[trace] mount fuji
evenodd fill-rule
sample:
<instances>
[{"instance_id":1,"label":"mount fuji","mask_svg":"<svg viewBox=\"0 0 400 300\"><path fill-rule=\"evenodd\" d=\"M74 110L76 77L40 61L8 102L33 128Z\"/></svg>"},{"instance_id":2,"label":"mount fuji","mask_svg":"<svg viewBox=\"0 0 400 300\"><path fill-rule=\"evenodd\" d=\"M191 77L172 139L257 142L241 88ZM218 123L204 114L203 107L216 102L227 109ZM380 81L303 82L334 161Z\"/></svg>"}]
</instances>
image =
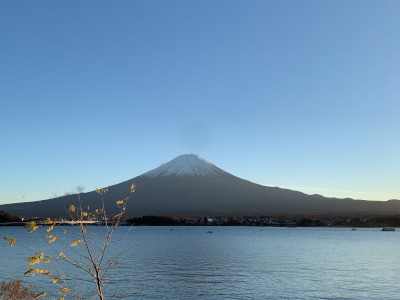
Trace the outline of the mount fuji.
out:
<instances>
[{"instance_id":1,"label":"mount fuji","mask_svg":"<svg viewBox=\"0 0 400 300\"><path fill-rule=\"evenodd\" d=\"M206 160L195 154L186 154L177 157L169 162L155 169L129 180L108 187L108 191L104 196L106 212L111 215L117 213L119 209L115 202L126 197L129 193L131 184L135 184L136 190L128 204L126 210L126 216L160 215L179 216L226 216L319 215L334 215L339 216L354 215L391 215L400 214L400 201L396 200L382 201L371 201L347 199L328 198L318 195L309 195L296 191L274 187L263 186L237 177L228 173ZM27 218L36 217L66 218L65 205L77 204L77 195L68 195L59 198L32 202L0 205L0 209L12 214ZM98 193L94 191L81 194L82 201L91 208L99 208L101 204Z\"/></svg>"},{"instance_id":2,"label":"mount fuji","mask_svg":"<svg viewBox=\"0 0 400 300\"><path fill-rule=\"evenodd\" d=\"M168 176L172 175L181 176L215 176L229 174L208 161L195 154L184 154L186 155L181 155L167 163L142 175L147 177Z\"/></svg>"}]
</instances>

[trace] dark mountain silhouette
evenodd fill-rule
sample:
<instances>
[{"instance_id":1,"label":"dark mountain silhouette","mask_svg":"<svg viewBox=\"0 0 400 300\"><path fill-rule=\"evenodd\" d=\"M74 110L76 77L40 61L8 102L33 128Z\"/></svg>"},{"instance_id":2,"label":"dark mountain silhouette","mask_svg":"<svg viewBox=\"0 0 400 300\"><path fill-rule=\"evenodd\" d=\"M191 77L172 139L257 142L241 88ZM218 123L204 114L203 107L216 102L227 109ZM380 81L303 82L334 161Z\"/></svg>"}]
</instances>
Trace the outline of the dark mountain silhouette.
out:
<instances>
[{"instance_id":1,"label":"dark mountain silhouette","mask_svg":"<svg viewBox=\"0 0 400 300\"><path fill-rule=\"evenodd\" d=\"M17 222L22 220L17 216L12 215L1 210L0 211L0 223L13 222Z\"/></svg>"},{"instance_id":2,"label":"dark mountain silhouette","mask_svg":"<svg viewBox=\"0 0 400 300\"><path fill-rule=\"evenodd\" d=\"M272 215L383 215L391 215L400 214L400 201L396 200L382 201L375 201L329 198L318 195L309 195L296 191L274 187L269 187L256 184L229 174L195 154L180 156L160 167L127 181L108 187L108 193L104 195L106 212L110 215L118 213L118 207L115 202L126 197L129 193L131 184L135 184L136 190L128 204L126 212L127 216L159 215L180 216L205 216ZM54 199L23 203L1 205L0 210L23 217L48 217L55 218L66 217L65 205L77 204L77 195L69 195ZM81 194L85 208L87 205L93 210L101 207L101 201L96 191Z\"/></svg>"}]
</instances>

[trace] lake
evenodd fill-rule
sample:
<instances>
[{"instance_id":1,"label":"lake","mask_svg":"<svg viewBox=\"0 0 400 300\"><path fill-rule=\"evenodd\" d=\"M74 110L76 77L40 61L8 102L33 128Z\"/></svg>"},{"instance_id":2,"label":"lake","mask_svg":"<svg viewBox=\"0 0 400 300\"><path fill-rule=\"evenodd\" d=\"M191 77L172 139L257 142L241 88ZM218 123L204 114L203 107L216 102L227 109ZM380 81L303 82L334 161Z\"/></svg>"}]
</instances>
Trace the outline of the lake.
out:
<instances>
[{"instance_id":1,"label":"lake","mask_svg":"<svg viewBox=\"0 0 400 300\"><path fill-rule=\"evenodd\" d=\"M127 256L111 274L112 280L104 288L108 296L118 293L116 298L123 299L309 299L400 299L400 232L383 232L378 228L371 229L359 228L355 230L348 228L286 228L262 227L155 227L135 227L135 231L127 234L127 227L118 227L115 237L119 242L113 242L111 251L117 251L128 245ZM0 280L22 279L24 283L33 283L39 291L46 289L50 294L44 298L51 299L56 296L55 287L37 275L33 277L21 275L27 270L27 264L23 259L31 255L27 250L16 244L11 249L7 242L0 243ZM0 234L14 237L25 246L47 249L49 245L40 237L46 232L38 230L29 236L22 227L0 227ZM97 242L101 241L103 227L91 227L89 231L98 234ZM80 288L85 298L90 296L89 286L82 282ZM44 250L47 254L60 252L60 246L54 243L55 249ZM56 232L61 236L62 229L58 228ZM66 271L59 266L54 265L58 270Z\"/></svg>"}]
</instances>

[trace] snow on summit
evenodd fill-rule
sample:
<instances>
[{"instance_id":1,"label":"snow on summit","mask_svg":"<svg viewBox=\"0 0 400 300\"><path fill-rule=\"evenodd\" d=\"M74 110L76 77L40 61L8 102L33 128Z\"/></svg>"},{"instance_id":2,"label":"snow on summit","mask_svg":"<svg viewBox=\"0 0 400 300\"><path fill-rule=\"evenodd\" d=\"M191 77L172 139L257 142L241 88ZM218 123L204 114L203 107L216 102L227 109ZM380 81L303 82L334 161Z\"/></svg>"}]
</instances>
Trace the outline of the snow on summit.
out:
<instances>
[{"instance_id":1,"label":"snow on summit","mask_svg":"<svg viewBox=\"0 0 400 300\"><path fill-rule=\"evenodd\" d=\"M208 161L195 154L185 154L179 156L167 163L162 165L159 167L148 172L142 175L150 177L163 176L174 175L181 176L188 175L207 176L211 176L226 173Z\"/></svg>"}]
</instances>

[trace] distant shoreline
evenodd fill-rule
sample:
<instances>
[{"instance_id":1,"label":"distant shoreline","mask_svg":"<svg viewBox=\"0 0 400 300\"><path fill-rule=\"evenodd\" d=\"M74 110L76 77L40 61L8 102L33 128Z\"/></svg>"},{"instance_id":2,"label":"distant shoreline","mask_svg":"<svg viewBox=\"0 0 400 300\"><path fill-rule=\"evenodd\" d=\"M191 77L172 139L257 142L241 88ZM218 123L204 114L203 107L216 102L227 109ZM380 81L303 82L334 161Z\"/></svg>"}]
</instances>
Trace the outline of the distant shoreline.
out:
<instances>
[{"instance_id":1,"label":"distant shoreline","mask_svg":"<svg viewBox=\"0 0 400 300\"><path fill-rule=\"evenodd\" d=\"M180 217L153 215L148 215L140 217L126 217L117 224L120 226L237 226L260 227L352 227L367 228L390 227L400 227L400 216L384 216L358 217L311 216L229 216L209 217L205 216L189 217ZM89 220L56 219L51 222L58 226L70 226L83 224L85 226L102 226L106 225L104 220L89 219ZM23 219L18 218L22 221L8 220L0 224L0 226L25 226L29 221L33 221L39 226L45 226L49 224L47 220L43 218ZM107 221L107 225L114 225L116 222L111 219Z\"/></svg>"},{"instance_id":2,"label":"distant shoreline","mask_svg":"<svg viewBox=\"0 0 400 300\"><path fill-rule=\"evenodd\" d=\"M292 226L284 225L256 225L246 224L242 225L238 224L230 225L203 224L194 225L192 224L142 224L122 223L117 225L120 226L145 227L193 227L248 227L269 228L273 227L274 228L350 228L380 228L387 227L400 228L400 226L377 225L371 226L361 226L339 225L333 225L329 226L325 225L296 225ZM22 227L26 225L26 222L7 222L3 223L0 223L0 227ZM57 226L71 226L78 225L78 223L73 224L69 223L62 222L54 224ZM88 226L105 226L104 222L95 222L86 224ZM37 226L43 226L48 225L38 223Z\"/></svg>"}]
</instances>

